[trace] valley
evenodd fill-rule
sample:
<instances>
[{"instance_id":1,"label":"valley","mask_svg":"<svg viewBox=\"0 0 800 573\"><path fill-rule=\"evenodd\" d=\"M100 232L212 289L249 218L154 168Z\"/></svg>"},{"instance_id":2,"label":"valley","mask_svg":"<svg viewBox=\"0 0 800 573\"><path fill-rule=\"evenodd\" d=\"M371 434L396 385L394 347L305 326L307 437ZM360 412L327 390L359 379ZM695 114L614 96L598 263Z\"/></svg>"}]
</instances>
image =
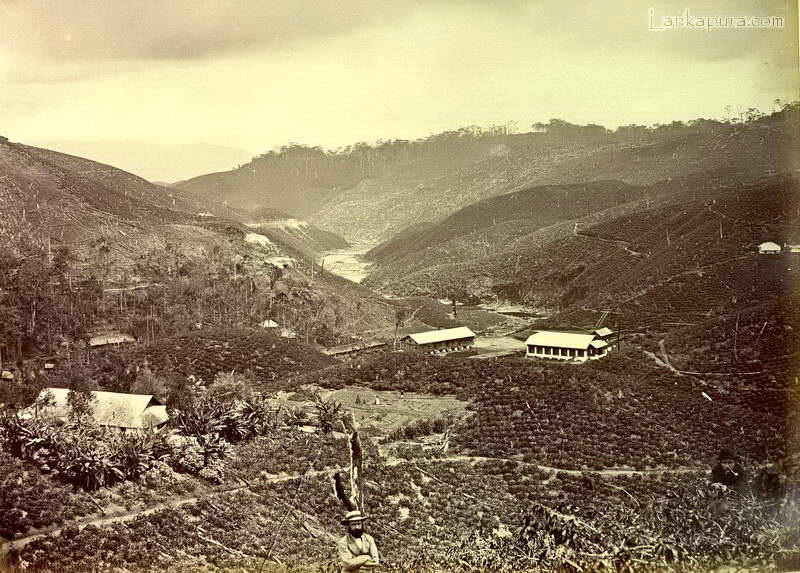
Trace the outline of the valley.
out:
<instances>
[{"instance_id":1,"label":"valley","mask_svg":"<svg viewBox=\"0 0 800 573\"><path fill-rule=\"evenodd\" d=\"M348 248L333 251L329 251L322 253L322 265L331 273L356 283L361 283L368 276L370 263L363 259L370 247L367 245L354 245Z\"/></svg>"},{"instance_id":2,"label":"valley","mask_svg":"<svg viewBox=\"0 0 800 573\"><path fill-rule=\"evenodd\" d=\"M549 131L457 130L412 140L364 144L335 152L298 145L283 146L231 171L199 175L166 189L111 166L13 142L0 142L0 263L0 556L7 571L204 572L337 571L341 515L354 505L367 513L387 571L639 571L791 570L800 552L800 415L798 298L800 223L796 158L788 154L800 125L797 103L742 122L699 120L671 127L609 130L551 122ZM107 423L109 396L167 416L155 425ZM739 479L724 484L716 478L726 451L736 458ZM67 389L67 402L59 406L50 389Z\"/></svg>"}]
</instances>

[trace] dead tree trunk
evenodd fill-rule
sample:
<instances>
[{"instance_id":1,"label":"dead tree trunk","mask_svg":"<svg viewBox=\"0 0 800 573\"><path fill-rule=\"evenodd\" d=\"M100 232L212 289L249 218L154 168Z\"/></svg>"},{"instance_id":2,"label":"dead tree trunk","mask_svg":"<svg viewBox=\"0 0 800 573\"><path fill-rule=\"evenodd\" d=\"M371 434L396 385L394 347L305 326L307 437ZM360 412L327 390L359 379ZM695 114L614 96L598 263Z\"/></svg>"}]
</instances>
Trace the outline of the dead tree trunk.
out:
<instances>
[{"instance_id":1,"label":"dead tree trunk","mask_svg":"<svg viewBox=\"0 0 800 573\"><path fill-rule=\"evenodd\" d=\"M347 510L356 510L365 511L363 477L363 451L360 438L352 412L343 417L342 421L349 439L350 461L349 480L350 496L345 492L344 479L341 473L337 473L334 477L334 487L337 496Z\"/></svg>"}]
</instances>

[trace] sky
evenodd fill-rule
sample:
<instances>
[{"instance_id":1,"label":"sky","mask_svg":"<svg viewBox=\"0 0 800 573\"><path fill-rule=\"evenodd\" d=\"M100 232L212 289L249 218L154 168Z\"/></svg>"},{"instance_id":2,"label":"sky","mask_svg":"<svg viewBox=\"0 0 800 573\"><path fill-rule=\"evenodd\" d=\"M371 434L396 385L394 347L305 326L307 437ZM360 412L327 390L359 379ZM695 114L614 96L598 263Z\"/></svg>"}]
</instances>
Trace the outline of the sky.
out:
<instances>
[{"instance_id":1,"label":"sky","mask_svg":"<svg viewBox=\"0 0 800 573\"><path fill-rule=\"evenodd\" d=\"M0 0L0 134L20 142L90 142L101 152L105 141L140 143L154 149L153 162L166 146L222 145L248 156L291 142L334 148L360 141L418 137L471 124L486 125L516 121L523 132L534 122L558 118L577 123L597 123L612 127L632 123L649 124L725 115L725 107L773 109L775 99L798 100L798 57L797 0L645 0L635 1L531 0L127 0ZM694 17L724 15L778 16L784 19L783 29L650 30L683 13L687 5ZM148 159L139 157L137 171L148 176ZM195 161L191 169L206 169L205 161ZM221 169L209 160L207 170Z\"/></svg>"}]
</instances>

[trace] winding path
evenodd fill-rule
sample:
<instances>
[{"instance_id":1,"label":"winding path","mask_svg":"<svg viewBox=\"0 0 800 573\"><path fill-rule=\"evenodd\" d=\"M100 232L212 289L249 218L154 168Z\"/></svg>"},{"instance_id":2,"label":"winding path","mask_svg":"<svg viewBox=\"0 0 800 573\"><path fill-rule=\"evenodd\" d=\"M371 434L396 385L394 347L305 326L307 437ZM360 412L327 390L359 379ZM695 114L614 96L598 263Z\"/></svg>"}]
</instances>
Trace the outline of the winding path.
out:
<instances>
[{"instance_id":1,"label":"winding path","mask_svg":"<svg viewBox=\"0 0 800 573\"><path fill-rule=\"evenodd\" d=\"M160 511L189 505L227 493L250 489L249 482L234 486L225 486L204 494L184 497L115 515L76 520L56 527L52 527L21 538L0 543L0 566L4 563L9 551L20 549L37 540L61 534L63 530L76 527L81 530L88 526L103 527L128 522L140 517L151 515ZM454 455L449 457L426 459L390 459L385 462L386 466L393 467L406 464L421 465L448 463L512 462L550 473L561 473L574 476L579 476L585 473L611 477L662 474L681 474L698 472L700 468L687 468L644 470L581 470L557 468L539 464L504 458L477 456ZM340 471L346 471L347 467L336 467L310 471L305 473L287 474L266 478L258 483L280 483L298 479L303 476L310 477L333 474Z\"/></svg>"},{"instance_id":2,"label":"winding path","mask_svg":"<svg viewBox=\"0 0 800 573\"><path fill-rule=\"evenodd\" d=\"M74 520L63 525L48 528L20 538L0 543L0 571L10 550L20 549L33 542L42 538L60 535L63 530L77 527L80 531L88 526L102 527L131 521L137 518L150 515L166 509L170 509L192 504L221 495L251 488L250 484L246 483L235 486L224 486L204 494L184 497L157 504L152 506L114 515ZM280 483L294 480L303 476L310 477L321 475L332 475L347 468L327 468L323 470L313 470L305 473L280 475L262 480L258 483Z\"/></svg>"},{"instance_id":3,"label":"winding path","mask_svg":"<svg viewBox=\"0 0 800 573\"><path fill-rule=\"evenodd\" d=\"M580 237L610 243L620 247L628 253L634 256L643 256L643 253L632 250L629 246L631 242L619 239L609 239L595 235L584 233L578 230L579 223L574 223L573 236Z\"/></svg>"},{"instance_id":4,"label":"winding path","mask_svg":"<svg viewBox=\"0 0 800 573\"><path fill-rule=\"evenodd\" d=\"M14 540L7 540L0 538L0 566L4 563L10 551L20 549L37 540L48 537L60 535L65 529L74 528L83 529L88 526L104 527L127 522L165 510L193 504L228 493L251 489L251 484L241 482L237 485L227 485L202 494L191 495L114 515L106 515L74 520L63 525L47 528ZM585 473L610 477L662 474L680 474L697 472L699 468L684 468L653 470L607 469L601 470L582 470L559 468L505 458L477 456L454 455L446 457L420 460L391 458L385 460L385 464L390 467L402 465L425 465L449 463L459 463L512 462L552 474L561 473L573 476L579 476ZM258 481L259 484L285 482L295 480L304 476L309 477L334 474L339 471L346 471L347 467L337 467L292 474L286 474L269 477ZM653 353L644 351L661 365L668 368L678 375L685 375L671 365L662 340L660 344L663 360Z\"/></svg>"}]
</instances>

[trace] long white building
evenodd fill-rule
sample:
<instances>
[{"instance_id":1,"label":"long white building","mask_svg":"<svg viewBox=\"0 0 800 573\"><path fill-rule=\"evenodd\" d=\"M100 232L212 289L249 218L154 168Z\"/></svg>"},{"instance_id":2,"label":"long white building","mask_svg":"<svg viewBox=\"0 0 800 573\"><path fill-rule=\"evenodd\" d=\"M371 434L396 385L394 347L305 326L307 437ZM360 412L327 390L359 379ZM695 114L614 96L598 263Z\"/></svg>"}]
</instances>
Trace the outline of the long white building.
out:
<instances>
[{"instance_id":1,"label":"long white building","mask_svg":"<svg viewBox=\"0 0 800 573\"><path fill-rule=\"evenodd\" d=\"M408 347L425 351L434 354L438 354L456 351L467 350L473 346L476 334L466 327L457 327L455 328L443 329L418 333L410 334L401 339L401 342Z\"/></svg>"},{"instance_id":2,"label":"long white building","mask_svg":"<svg viewBox=\"0 0 800 573\"><path fill-rule=\"evenodd\" d=\"M598 359L606 355L612 349L608 339L612 333L608 328L602 329L604 336L598 334L598 332L584 334L580 333L556 331L537 331L526 339L526 356L530 357L580 362Z\"/></svg>"}]
</instances>

